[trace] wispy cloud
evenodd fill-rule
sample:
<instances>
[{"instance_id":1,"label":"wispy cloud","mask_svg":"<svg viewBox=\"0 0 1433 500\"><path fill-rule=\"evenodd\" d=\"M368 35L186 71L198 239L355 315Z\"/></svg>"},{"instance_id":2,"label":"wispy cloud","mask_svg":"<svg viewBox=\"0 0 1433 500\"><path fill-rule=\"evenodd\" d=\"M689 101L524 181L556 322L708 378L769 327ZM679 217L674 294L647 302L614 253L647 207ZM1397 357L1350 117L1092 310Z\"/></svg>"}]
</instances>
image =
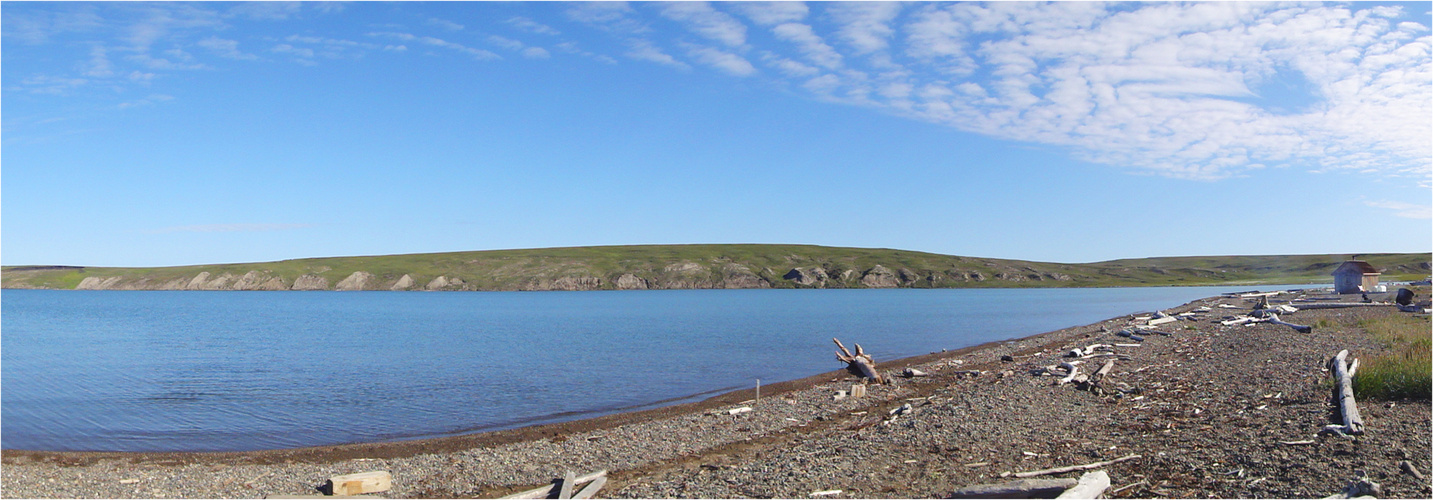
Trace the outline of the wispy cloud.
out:
<instances>
[{"instance_id":1,"label":"wispy cloud","mask_svg":"<svg viewBox=\"0 0 1433 500\"><path fill-rule=\"evenodd\" d=\"M785 23L801 21L809 14L809 8L802 2L789 2L785 1L759 2L735 2L728 4L734 9L746 16L759 25L768 26Z\"/></svg>"},{"instance_id":2,"label":"wispy cloud","mask_svg":"<svg viewBox=\"0 0 1433 500\"><path fill-rule=\"evenodd\" d=\"M687 45L687 52L692 59L734 76L751 76L757 72L756 68L748 61L739 55L709 47L694 45Z\"/></svg>"},{"instance_id":3,"label":"wispy cloud","mask_svg":"<svg viewBox=\"0 0 1433 500\"><path fill-rule=\"evenodd\" d=\"M238 47L239 42L235 40L222 39L216 36L213 36L197 41L196 45L208 49L217 55L225 58L239 60L255 60L259 59L257 55L247 53L240 51Z\"/></svg>"},{"instance_id":4,"label":"wispy cloud","mask_svg":"<svg viewBox=\"0 0 1433 500\"><path fill-rule=\"evenodd\" d=\"M465 27L464 25L444 19L436 18L429 18L426 23L451 31L462 31Z\"/></svg>"},{"instance_id":5,"label":"wispy cloud","mask_svg":"<svg viewBox=\"0 0 1433 500\"><path fill-rule=\"evenodd\" d=\"M525 17L518 16L514 16L504 22L518 29L529 33L554 36L561 34L559 31L547 25L537 22Z\"/></svg>"},{"instance_id":6,"label":"wispy cloud","mask_svg":"<svg viewBox=\"0 0 1433 500\"><path fill-rule=\"evenodd\" d=\"M641 39L635 39L627 41L630 48L625 55L633 59L652 62L684 70L689 70L691 66L680 61L658 48L649 41Z\"/></svg>"},{"instance_id":7,"label":"wispy cloud","mask_svg":"<svg viewBox=\"0 0 1433 500\"><path fill-rule=\"evenodd\" d=\"M503 59L499 55L486 50L469 47L455 42L428 36L420 36L407 33L393 32L371 32L368 36L392 38L403 41L414 42L455 51L469 56L477 60L488 60Z\"/></svg>"},{"instance_id":8,"label":"wispy cloud","mask_svg":"<svg viewBox=\"0 0 1433 500\"><path fill-rule=\"evenodd\" d=\"M1403 202L1381 200L1379 201L1365 201L1364 204L1368 206L1392 211L1394 216L1413 219L1433 219L1433 205L1421 205Z\"/></svg>"},{"instance_id":9,"label":"wispy cloud","mask_svg":"<svg viewBox=\"0 0 1433 500\"><path fill-rule=\"evenodd\" d=\"M706 2L674 2L663 4L660 10L663 16L683 24L692 32L702 36L722 43L730 47L738 47L745 44L746 36L746 27L735 18L725 13L718 11Z\"/></svg>"},{"instance_id":10,"label":"wispy cloud","mask_svg":"<svg viewBox=\"0 0 1433 500\"><path fill-rule=\"evenodd\" d=\"M166 102L174 99L173 96L162 94L153 94L144 98L133 101L129 101L121 103L116 106L120 109L127 109L148 106L162 102Z\"/></svg>"},{"instance_id":11,"label":"wispy cloud","mask_svg":"<svg viewBox=\"0 0 1433 500\"><path fill-rule=\"evenodd\" d=\"M289 230L315 227L315 224L271 223L239 223L235 224L214 224L166 227L146 232L152 234L185 233L245 232L263 232Z\"/></svg>"}]
</instances>

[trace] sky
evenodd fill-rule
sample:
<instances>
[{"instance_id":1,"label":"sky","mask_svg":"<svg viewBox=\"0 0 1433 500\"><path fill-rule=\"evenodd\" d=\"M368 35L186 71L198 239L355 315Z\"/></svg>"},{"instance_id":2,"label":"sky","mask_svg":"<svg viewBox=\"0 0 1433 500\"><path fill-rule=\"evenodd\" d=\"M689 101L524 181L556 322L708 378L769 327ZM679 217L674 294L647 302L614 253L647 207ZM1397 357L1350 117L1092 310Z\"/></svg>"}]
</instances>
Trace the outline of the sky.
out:
<instances>
[{"instance_id":1,"label":"sky","mask_svg":"<svg viewBox=\"0 0 1433 500\"><path fill-rule=\"evenodd\" d=\"M956 255L1073 263L1157 256L1412 252L1433 250L1433 43L1429 2L1391 3L988 3L610 2L258 3L4 2L0 10L0 262L6 265L159 266L271 261L297 258L601 245L720 243L772 243L903 249Z\"/></svg>"}]
</instances>

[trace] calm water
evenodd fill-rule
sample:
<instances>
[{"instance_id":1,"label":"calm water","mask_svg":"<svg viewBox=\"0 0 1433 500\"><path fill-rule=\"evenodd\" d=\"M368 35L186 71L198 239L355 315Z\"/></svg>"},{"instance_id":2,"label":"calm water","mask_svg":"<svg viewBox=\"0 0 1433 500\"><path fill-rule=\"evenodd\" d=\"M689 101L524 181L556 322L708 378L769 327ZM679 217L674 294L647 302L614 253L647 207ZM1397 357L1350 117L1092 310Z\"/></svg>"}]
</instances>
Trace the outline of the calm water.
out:
<instances>
[{"instance_id":1,"label":"calm water","mask_svg":"<svg viewBox=\"0 0 1433 500\"><path fill-rule=\"evenodd\" d=\"M833 356L832 336L867 347L878 361L1030 335L1138 311L1150 311L1245 287L941 290L696 290L624 292L490 292L458 293L328 292L164 292L3 290L3 334L0 338L0 445L7 449L135 451L211 451L264 449L442 436L579 418L703 397L710 393L802 377L843 367Z\"/></svg>"}]
</instances>

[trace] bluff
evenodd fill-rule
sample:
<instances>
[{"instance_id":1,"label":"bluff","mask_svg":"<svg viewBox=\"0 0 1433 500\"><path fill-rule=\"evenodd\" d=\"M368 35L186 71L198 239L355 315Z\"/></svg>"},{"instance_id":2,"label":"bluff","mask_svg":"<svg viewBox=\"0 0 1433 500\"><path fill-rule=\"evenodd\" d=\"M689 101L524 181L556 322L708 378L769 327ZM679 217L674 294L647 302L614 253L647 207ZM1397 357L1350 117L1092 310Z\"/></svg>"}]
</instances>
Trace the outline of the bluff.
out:
<instances>
[{"instance_id":1,"label":"bluff","mask_svg":"<svg viewBox=\"0 0 1433 500\"><path fill-rule=\"evenodd\" d=\"M509 250L284 260L275 262L151 268L55 266L9 266L0 271L0 287L95 290L189 290L492 291L807 288L953 288L1145 286L1330 282L1329 272L1349 258L1365 260L1384 271L1385 279L1423 279L1430 271L1430 254L1346 254L1261 256L1177 257L1121 260L1082 264L1068 264L956 256L901 250L789 245L650 245Z\"/></svg>"}]
</instances>

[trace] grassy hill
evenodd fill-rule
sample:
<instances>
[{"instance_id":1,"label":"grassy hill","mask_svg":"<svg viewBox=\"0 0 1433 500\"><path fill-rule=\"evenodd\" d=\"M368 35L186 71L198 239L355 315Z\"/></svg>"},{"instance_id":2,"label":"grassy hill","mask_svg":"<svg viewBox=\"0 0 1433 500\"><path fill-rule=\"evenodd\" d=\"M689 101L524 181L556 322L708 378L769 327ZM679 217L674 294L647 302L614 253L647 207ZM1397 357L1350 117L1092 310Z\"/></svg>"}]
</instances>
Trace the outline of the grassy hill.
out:
<instances>
[{"instance_id":1,"label":"grassy hill","mask_svg":"<svg viewBox=\"0 0 1433 500\"><path fill-rule=\"evenodd\" d=\"M324 290L572 290L718 288L873 288L1074 287L1302 283L1331 283L1330 272L1346 258L1364 259L1384 271L1383 281L1424 279L1430 272L1430 254L1353 254L1264 256L1170 257L1120 260L1082 264L1066 264L953 256L901 250L827 247L804 245L652 245L559 248L301 259L274 262L151 268L116 268L53 266L10 266L0 269L0 287L9 288L91 289Z\"/></svg>"}]
</instances>

